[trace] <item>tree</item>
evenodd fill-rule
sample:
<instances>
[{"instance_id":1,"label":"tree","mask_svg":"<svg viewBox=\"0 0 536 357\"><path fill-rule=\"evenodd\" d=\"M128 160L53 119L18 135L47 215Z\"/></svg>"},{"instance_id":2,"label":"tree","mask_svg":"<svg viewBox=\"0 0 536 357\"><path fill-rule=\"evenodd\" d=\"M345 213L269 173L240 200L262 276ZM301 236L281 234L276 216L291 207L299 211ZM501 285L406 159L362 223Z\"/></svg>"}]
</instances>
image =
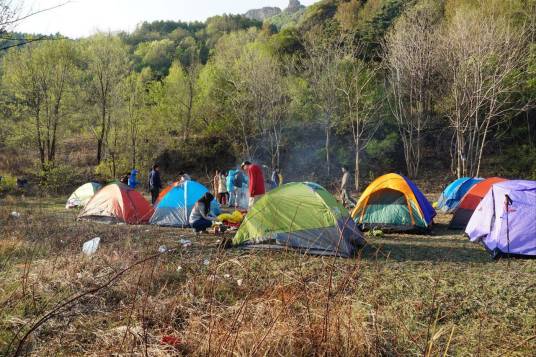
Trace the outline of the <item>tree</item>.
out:
<instances>
[{"instance_id":1,"label":"tree","mask_svg":"<svg viewBox=\"0 0 536 357\"><path fill-rule=\"evenodd\" d=\"M74 43L65 39L53 42L44 42L37 45L24 47L23 49L11 51L7 56L4 63L4 80L9 92L14 96L17 105L22 108L24 118L31 120L34 129L33 138L39 153L39 160L43 169L49 164L54 164L59 134L61 132L65 117L69 114L69 107L67 102L74 97L73 89L77 80L77 63L79 59L79 53Z\"/></svg>"},{"instance_id":2,"label":"tree","mask_svg":"<svg viewBox=\"0 0 536 357\"><path fill-rule=\"evenodd\" d=\"M87 71L88 76L87 87L87 92L89 96L89 103L96 109L97 115L93 118L91 118L90 125L96 137L97 143L97 153L96 160L99 164L103 158L105 146L107 142L109 133L114 120L112 111L114 100L118 94L121 82L128 73L129 68L128 53L126 47L119 38L109 34L104 34L100 33L85 42L86 48Z\"/></svg>"},{"instance_id":3,"label":"tree","mask_svg":"<svg viewBox=\"0 0 536 357\"><path fill-rule=\"evenodd\" d=\"M163 81L163 96L160 105L165 106L164 110L170 122L175 123L175 127L178 132L182 133L182 138L185 143L188 140L192 131L193 119L197 94L198 96L198 83L199 72L201 67L197 64L193 64L185 69L179 62L174 62L170 69L169 74Z\"/></svg>"},{"instance_id":4,"label":"tree","mask_svg":"<svg viewBox=\"0 0 536 357\"><path fill-rule=\"evenodd\" d=\"M127 132L127 136L130 149L130 159L131 167L134 168L138 165L138 157L139 153L138 149L140 133L142 129L142 125L144 118L144 109L146 97L146 90L144 81L142 75L132 71L123 81L121 91L126 108L125 112L124 126Z\"/></svg>"},{"instance_id":5,"label":"tree","mask_svg":"<svg viewBox=\"0 0 536 357\"><path fill-rule=\"evenodd\" d=\"M326 171L328 178L331 174L331 141L332 131L338 117L339 99L337 96L338 88L338 63L345 55L345 42L344 38L335 41L331 40L327 41L313 32L312 32L306 40L305 51L306 49L305 70L305 75L309 81L312 90L316 99L317 108L321 115L321 121L324 128L324 136L325 134L324 146L326 165Z\"/></svg>"},{"instance_id":6,"label":"tree","mask_svg":"<svg viewBox=\"0 0 536 357\"><path fill-rule=\"evenodd\" d=\"M343 111L343 125L350 127L354 144L355 174L355 189L359 192L360 184L360 170L361 152L367 148L369 142L373 137L381 123L380 110L382 106L382 97L378 80L378 69L373 67L361 60L357 59L359 51L353 50L353 46L349 45L348 54L339 63L339 74L337 84L337 89L342 95L345 105Z\"/></svg>"},{"instance_id":7,"label":"tree","mask_svg":"<svg viewBox=\"0 0 536 357\"><path fill-rule=\"evenodd\" d=\"M443 103L448 120L453 132L453 142L452 165L458 177L479 175L485 146L492 128L509 119L523 108L523 103L517 103L517 96L528 55L524 29L514 27L507 18L500 15L487 16L477 8L459 8L443 33L441 39L441 57L444 61L442 73L448 91Z\"/></svg>"},{"instance_id":8,"label":"tree","mask_svg":"<svg viewBox=\"0 0 536 357\"><path fill-rule=\"evenodd\" d=\"M418 176L422 154L422 145L423 133L427 128L433 114L433 102L437 73L437 42L441 11L436 1L425 0L405 12L396 22L392 30L386 37L384 48L384 59L389 83L390 99L389 103L391 111L398 124L399 131L403 145L407 171L408 175L412 178Z\"/></svg>"}]
</instances>

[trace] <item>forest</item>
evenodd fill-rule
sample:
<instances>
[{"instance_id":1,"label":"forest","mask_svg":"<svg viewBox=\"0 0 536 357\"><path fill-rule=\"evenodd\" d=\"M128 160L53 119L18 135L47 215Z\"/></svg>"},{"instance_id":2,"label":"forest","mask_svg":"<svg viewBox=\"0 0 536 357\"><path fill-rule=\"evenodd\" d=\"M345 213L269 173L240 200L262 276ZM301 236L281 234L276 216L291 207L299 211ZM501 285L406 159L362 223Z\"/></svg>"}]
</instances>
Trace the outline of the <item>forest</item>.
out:
<instances>
[{"instance_id":1,"label":"forest","mask_svg":"<svg viewBox=\"0 0 536 357\"><path fill-rule=\"evenodd\" d=\"M322 0L292 15L284 13L260 22L240 15L223 14L201 22L161 21L140 23L133 33L101 33L75 40L56 34L22 46L10 46L9 36L2 40L0 95L0 170L6 185L16 177L27 177L53 193L88 179L114 179L135 167L145 172L157 161L168 178L183 170L204 177L217 168L229 169L247 158L271 167L280 166L288 180L313 180L328 185L338 178L341 164L352 168L356 192L372 178L387 171L400 172L414 178L425 176L481 176L491 174L536 180L536 0ZM22 39L26 34L11 34Z\"/></svg>"}]
</instances>

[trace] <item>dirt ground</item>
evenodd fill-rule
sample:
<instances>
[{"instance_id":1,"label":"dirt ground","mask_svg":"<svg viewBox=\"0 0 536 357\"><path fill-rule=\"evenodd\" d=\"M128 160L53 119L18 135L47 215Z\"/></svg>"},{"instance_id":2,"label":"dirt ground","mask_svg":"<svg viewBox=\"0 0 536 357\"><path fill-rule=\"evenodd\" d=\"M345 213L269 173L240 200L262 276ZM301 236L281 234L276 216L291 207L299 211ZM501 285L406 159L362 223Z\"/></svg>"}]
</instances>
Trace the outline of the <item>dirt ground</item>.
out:
<instances>
[{"instance_id":1,"label":"dirt ground","mask_svg":"<svg viewBox=\"0 0 536 357\"><path fill-rule=\"evenodd\" d=\"M536 356L536 260L493 260L480 245L469 242L460 232L447 230L449 216L439 215L431 235L410 235L388 234L380 238L366 236L368 244L355 259L307 256L293 251L249 251L238 249L218 249L221 237L204 235L195 239L190 230L160 228L152 226L107 225L76 221L76 211L64 211L64 198L26 199L8 197L0 203L0 355L63 355L291 355L295 356L316 355L421 355ZM102 238L100 249L90 258L81 255L82 243L95 237ZM181 240L192 240L192 246L184 247ZM21 213L19 218L9 217L12 210ZM161 254L158 249L163 245L171 251Z\"/></svg>"}]
</instances>

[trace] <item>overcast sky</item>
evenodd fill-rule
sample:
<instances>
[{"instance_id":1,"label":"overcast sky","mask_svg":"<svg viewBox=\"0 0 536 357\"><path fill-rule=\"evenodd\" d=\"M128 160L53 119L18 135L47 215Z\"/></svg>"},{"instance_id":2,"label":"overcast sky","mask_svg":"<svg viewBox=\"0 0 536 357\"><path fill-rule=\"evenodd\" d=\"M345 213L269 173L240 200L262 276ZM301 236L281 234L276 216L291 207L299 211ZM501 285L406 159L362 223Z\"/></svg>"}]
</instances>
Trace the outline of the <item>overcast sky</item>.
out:
<instances>
[{"instance_id":1,"label":"overcast sky","mask_svg":"<svg viewBox=\"0 0 536 357\"><path fill-rule=\"evenodd\" d=\"M17 26L16 30L22 32L46 34L53 34L58 32L64 35L75 38L88 36L97 31L116 31L121 30L132 31L138 23L145 21L162 20L202 21L211 16L227 13L239 14L251 9L267 6L276 6L284 9L288 4L288 0L73 0L62 7L32 16ZM25 13L46 9L65 2L67 0L20 0L24 2ZM309 5L317 0L301 0L302 4Z\"/></svg>"}]
</instances>

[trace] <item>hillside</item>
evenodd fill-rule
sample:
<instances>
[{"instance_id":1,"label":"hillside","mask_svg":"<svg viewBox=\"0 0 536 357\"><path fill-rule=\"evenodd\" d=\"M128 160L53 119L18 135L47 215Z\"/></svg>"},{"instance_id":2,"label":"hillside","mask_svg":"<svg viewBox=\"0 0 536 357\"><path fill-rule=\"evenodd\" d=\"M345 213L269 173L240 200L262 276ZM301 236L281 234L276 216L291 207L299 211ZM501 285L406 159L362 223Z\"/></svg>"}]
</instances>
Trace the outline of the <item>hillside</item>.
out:
<instances>
[{"instance_id":1,"label":"hillside","mask_svg":"<svg viewBox=\"0 0 536 357\"><path fill-rule=\"evenodd\" d=\"M226 169L249 157L268 166L282 166L289 180L313 179L329 187L336 182L340 166L345 165L353 170L355 187L386 171L403 172L414 177L471 175L482 172L495 175L532 177L535 171L534 74L536 66L533 27L514 32L534 20L533 0L528 5L518 0L496 5L500 13L469 1L448 1L439 5L430 0L411 1L389 0L323 0L305 8L296 0L275 16L262 15L263 21L240 15L214 16L203 22L159 21L143 22L132 33L102 34L75 41L43 41L6 52L3 62L1 155L0 173L5 176L25 176L48 190L68 189L44 185L50 175L68 176L68 185L82 179L111 179L135 166L145 171L157 160L164 166L165 175L173 176L184 169L204 177L222 163ZM487 67L466 67L475 42L489 41L480 61L503 57L504 78L515 77L504 90L509 96L500 98L501 108L484 101L475 112L472 102L462 103L454 96L463 89L465 98L470 98L481 83L460 87L452 67L474 72ZM460 42L457 57L443 55L457 50L444 38L463 38L461 21L475 22L474 41ZM99 60L108 57L111 91L98 94ZM422 83L426 96L421 103L409 105L415 89L397 85L396 71L407 76L400 83ZM464 120L471 129L462 133L455 144L455 120ZM66 82L57 83L54 73L67 72ZM416 44L405 33L424 34ZM47 85L27 89L36 80L46 81ZM351 78L371 84L358 89ZM416 71L410 70L418 63L433 64ZM516 58L497 54L515 44L508 52ZM61 94L50 89L56 86L67 85ZM45 105L61 97L57 108ZM35 96L47 99L34 105ZM64 63L66 67L54 68L54 63ZM417 73L427 73L430 77L420 78ZM364 95L367 101L352 101ZM482 117L470 118L476 112ZM466 113L457 119L455 113Z\"/></svg>"}]
</instances>

